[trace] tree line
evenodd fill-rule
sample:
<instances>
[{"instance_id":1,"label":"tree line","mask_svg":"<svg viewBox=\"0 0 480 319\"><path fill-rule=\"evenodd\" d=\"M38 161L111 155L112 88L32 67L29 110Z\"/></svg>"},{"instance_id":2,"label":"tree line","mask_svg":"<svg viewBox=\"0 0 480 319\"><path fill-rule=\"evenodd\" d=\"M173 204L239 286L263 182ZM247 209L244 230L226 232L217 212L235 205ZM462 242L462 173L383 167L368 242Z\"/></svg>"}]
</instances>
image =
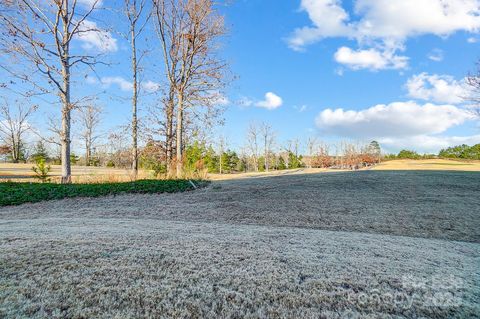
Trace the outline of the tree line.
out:
<instances>
[{"instance_id":1,"label":"tree line","mask_svg":"<svg viewBox=\"0 0 480 319\"><path fill-rule=\"evenodd\" d=\"M384 157L387 159L431 159L435 158L452 159L478 160L480 160L480 144L476 144L472 146L464 144L446 148L440 150L438 154L420 154L415 151L411 150L402 150L397 154L389 154Z\"/></svg>"}]
</instances>

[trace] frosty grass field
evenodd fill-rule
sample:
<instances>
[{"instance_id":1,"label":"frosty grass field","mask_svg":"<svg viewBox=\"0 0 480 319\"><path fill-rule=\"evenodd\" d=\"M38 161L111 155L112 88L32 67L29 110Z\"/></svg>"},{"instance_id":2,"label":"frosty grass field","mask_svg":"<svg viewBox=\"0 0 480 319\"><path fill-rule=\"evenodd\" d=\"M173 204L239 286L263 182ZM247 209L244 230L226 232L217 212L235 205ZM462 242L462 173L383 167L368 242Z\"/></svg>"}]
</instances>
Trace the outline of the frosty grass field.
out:
<instances>
[{"instance_id":1,"label":"frosty grass field","mask_svg":"<svg viewBox=\"0 0 480 319\"><path fill-rule=\"evenodd\" d=\"M480 172L414 171L361 171L277 176L218 181L193 192L151 195L124 195L100 198L78 198L0 208L0 318L132 318L145 317L168 318L362 318L366 317L417 318L478 318L480 312Z\"/></svg>"}]
</instances>

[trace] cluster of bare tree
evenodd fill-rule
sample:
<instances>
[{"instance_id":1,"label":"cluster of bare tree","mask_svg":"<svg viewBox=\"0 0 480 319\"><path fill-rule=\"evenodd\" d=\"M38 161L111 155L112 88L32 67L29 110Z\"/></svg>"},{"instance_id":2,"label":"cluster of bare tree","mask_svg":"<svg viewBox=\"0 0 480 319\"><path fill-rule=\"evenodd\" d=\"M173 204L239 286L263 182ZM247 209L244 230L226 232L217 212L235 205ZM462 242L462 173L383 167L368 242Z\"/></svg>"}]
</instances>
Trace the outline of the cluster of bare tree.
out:
<instances>
[{"instance_id":1,"label":"cluster of bare tree","mask_svg":"<svg viewBox=\"0 0 480 319\"><path fill-rule=\"evenodd\" d=\"M226 64L216 55L217 41L225 33L223 17L214 9L212 0L181 1L169 0L154 0L154 18L156 30L163 50L163 57L168 83L167 96L165 100L164 117L165 144L167 167L170 168L172 161L176 161L176 176L181 178L183 164L185 144L185 128L196 114L192 111L186 114L189 109L200 106L211 108L218 100L219 92L225 84L225 76ZM175 145L175 154L173 151Z\"/></svg>"},{"instance_id":2,"label":"cluster of bare tree","mask_svg":"<svg viewBox=\"0 0 480 319\"><path fill-rule=\"evenodd\" d=\"M335 151L332 155L330 152L330 146L324 143L318 143L314 140L310 140L309 156L305 158L305 161L309 167L322 168L355 169L357 169L370 166L380 162L382 157L381 147L377 141L373 141L368 144L357 144L346 142L342 142L338 145L334 145Z\"/></svg>"},{"instance_id":3,"label":"cluster of bare tree","mask_svg":"<svg viewBox=\"0 0 480 319\"><path fill-rule=\"evenodd\" d=\"M151 54L157 54L157 59L164 62L164 67L155 70L155 74L165 74L164 98L153 109L156 114L161 114L162 129L149 136L160 136L169 170L174 161L177 177L182 175L183 155L188 129L192 129L200 116L211 116L215 114L214 108L225 85L226 64L217 56L218 42L225 32L223 18L218 12L212 0L124 0L123 11L128 31L125 35L131 45L132 107L131 134L131 168L136 176L139 159L139 130L138 107L141 82L139 73L143 70L140 66L144 52L140 51L138 41L146 41L140 36L148 25L157 30L158 42ZM0 63L1 70L10 75L12 80L0 83L0 87L30 98L43 98L53 102L57 97L61 105L61 125L52 125L53 136L43 139L61 146L62 182L68 184L71 180L70 160L72 133L72 112L78 108L78 120L83 126L80 136L84 142L86 163L90 163L92 146L98 138L97 129L100 119L100 109L84 97L73 99L79 92L72 92L72 76L82 76L87 69L94 73L97 65L102 63L101 54L93 55L71 45L73 40L96 33L101 38L106 32L90 21L98 10L101 1L53 0L44 1L34 0L0 0L0 26L1 30L0 53L11 58L7 63ZM7 119L6 126L15 123L15 127L1 129L6 144L11 145L14 160L19 160L17 156L21 135L27 128L16 120L25 122L34 110L34 107L17 111L19 119L11 119L12 110L2 110L3 117ZM102 10L109 4L102 2ZM12 129L14 134L5 138ZM198 110L205 106L207 111Z\"/></svg>"},{"instance_id":4,"label":"cluster of bare tree","mask_svg":"<svg viewBox=\"0 0 480 319\"><path fill-rule=\"evenodd\" d=\"M22 156L21 154L24 141L23 137L26 132L31 129L27 120L38 107L35 105L24 106L20 104L16 104L16 108L15 112L12 112L8 104L7 100L4 100L2 105L0 105L0 138L4 144L1 148L3 154L10 154L12 162L18 163Z\"/></svg>"},{"instance_id":5,"label":"cluster of bare tree","mask_svg":"<svg viewBox=\"0 0 480 319\"><path fill-rule=\"evenodd\" d=\"M247 167L253 167L253 171L258 171L262 167L268 172L271 166L271 160L276 156L273 156L274 148L276 142L275 140L276 136L270 125L263 123L259 124L255 123L250 123L247 133L247 137L246 150L247 150L246 154L250 155L250 159L247 163Z\"/></svg>"},{"instance_id":6,"label":"cluster of bare tree","mask_svg":"<svg viewBox=\"0 0 480 319\"><path fill-rule=\"evenodd\" d=\"M374 141L366 145L343 142L332 147L314 137L309 138L304 145L297 139L287 141L283 146L277 144L276 135L271 126L265 123L258 124L251 123L247 132L246 141L246 145L240 155L240 159L245 163L245 170L250 171L268 171L272 169L278 170L290 168L296 168L305 166L311 168L329 168L356 169L378 163L381 159L381 149L379 143ZM302 153L300 149L304 149ZM334 152L330 151L334 148Z\"/></svg>"},{"instance_id":7,"label":"cluster of bare tree","mask_svg":"<svg viewBox=\"0 0 480 319\"><path fill-rule=\"evenodd\" d=\"M467 76L466 81L468 85L470 88L470 93L467 97L466 99L470 101L474 104L475 109L474 110L476 114L480 117L480 59L477 63L477 68L476 72Z\"/></svg>"}]
</instances>

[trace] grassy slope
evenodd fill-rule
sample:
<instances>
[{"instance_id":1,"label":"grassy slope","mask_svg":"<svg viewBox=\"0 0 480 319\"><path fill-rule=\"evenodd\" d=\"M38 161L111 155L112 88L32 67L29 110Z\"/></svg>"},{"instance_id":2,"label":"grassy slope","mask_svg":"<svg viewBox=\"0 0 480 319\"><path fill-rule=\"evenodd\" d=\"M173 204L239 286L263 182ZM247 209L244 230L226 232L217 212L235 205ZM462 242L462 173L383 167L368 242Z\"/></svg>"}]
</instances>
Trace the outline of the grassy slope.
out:
<instances>
[{"instance_id":1,"label":"grassy slope","mask_svg":"<svg viewBox=\"0 0 480 319\"><path fill-rule=\"evenodd\" d=\"M82 184L72 184L66 185L50 183L13 183L15 182L0 183L0 206L15 205L30 202L36 202L48 200L55 200L74 197L96 197L110 195L116 195L124 193L168 193L186 191L193 188L189 181L183 180L140 180L140 181L121 183Z\"/></svg>"},{"instance_id":2,"label":"grassy slope","mask_svg":"<svg viewBox=\"0 0 480 319\"><path fill-rule=\"evenodd\" d=\"M74 318L78 317L111 318L346 318L477 318L480 311L480 273L477 268L480 255L480 174L452 172L367 172L288 176L221 182L218 186L185 193L152 195L146 194L99 198L73 199L0 208L0 318Z\"/></svg>"},{"instance_id":3,"label":"grassy slope","mask_svg":"<svg viewBox=\"0 0 480 319\"><path fill-rule=\"evenodd\" d=\"M0 218L28 219L34 216L67 218L81 216L88 218L106 217L111 218L162 219L185 221L294 227L372 233L466 241L480 243L480 173L472 172L400 171L362 171L355 172L297 175L214 182L214 186L193 192L158 195L129 195L90 199L72 199L56 203L47 203L30 204L28 208L24 206L9 207L0 212Z\"/></svg>"}]
</instances>

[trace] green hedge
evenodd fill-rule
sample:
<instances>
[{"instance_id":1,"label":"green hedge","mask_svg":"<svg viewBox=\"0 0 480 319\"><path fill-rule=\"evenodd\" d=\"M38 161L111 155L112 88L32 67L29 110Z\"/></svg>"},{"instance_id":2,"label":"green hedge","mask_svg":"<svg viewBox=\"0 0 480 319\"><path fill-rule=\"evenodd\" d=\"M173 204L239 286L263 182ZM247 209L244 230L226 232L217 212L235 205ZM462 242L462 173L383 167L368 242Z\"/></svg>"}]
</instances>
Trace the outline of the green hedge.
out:
<instances>
[{"instance_id":1,"label":"green hedge","mask_svg":"<svg viewBox=\"0 0 480 319\"><path fill-rule=\"evenodd\" d=\"M30 202L36 202L48 200L55 200L76 197L95 197L128 193L140 193L144 194L181 192L191 190L194 188L190 182L186 180L140 180L140 181L120 183L79 184L32 183L20 183L12 182L0 183L0 206L15 205ZM206 185L205 181L194 181L195 185L202 186Z\"/></svg>"}]
</instances>

